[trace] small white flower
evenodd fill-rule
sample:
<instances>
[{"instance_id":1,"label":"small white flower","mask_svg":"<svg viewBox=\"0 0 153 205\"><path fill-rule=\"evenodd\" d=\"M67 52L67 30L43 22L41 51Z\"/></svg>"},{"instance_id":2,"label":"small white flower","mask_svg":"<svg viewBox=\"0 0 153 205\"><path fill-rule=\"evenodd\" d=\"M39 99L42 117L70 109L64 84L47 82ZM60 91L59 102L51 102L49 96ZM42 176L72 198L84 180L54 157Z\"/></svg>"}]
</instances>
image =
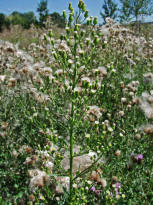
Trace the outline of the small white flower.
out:
<instances>
[{"instance_id":1,"label":"small white flower","mask_svg":"<svg viewBox=\"0 0 153 205\"><path fill-rule=\"evenodd\" d=\"M90 138L90 134L86 134L85 137L86 138Z\"/></svg>"},{"instance_id":2,"label":"small white flower","mask_svg":"<svg viewBox=\"0 0 153 205\"><path fill-rule=\"evenodd\" d=\"M84 39L87 41L88 41L92 40L89 38Z\"/></svg>"},{"instance_id":3,"label":"small white flower","mask_svg":"<svg viewBox=\"0 0 153 205\"><path fill-rule=\"evenodd\" d=\"M118 113L120 117L123 117L124 115L124 111L119 111L119 113Z\"/></svg>"},{"instance_id":4,"label":"small white flower","mask_svg":"<svg viewBox=\"0 0 153 205\"><path fill-rule=\"evenodd\" d=\"M33 115L33 117L37 117L38 115L38 113L36 111Z\"/></svg>"},{"instance_id":5,"label":"small white flower","mask_svg":"<svg viewBox=\"0 0 153 205\"><path fill-rule=\"evenodd\" d=\"M128 100L125 98L121 98L121 102L124 103Z\"/></svg>"},{"instance_id":6,"label":"small white flower","mask_svg":"<svg viewBox=\"0 0 153 205\"><path fill-rule=\"evenodd\" d=\"M45 167L51 170L52 170L52 169L54 165L51 161L47 161L45 165Z\"/></svg>"},{"instance_id":7,"label":"small white flower","mask_svg":"<svg viewBox=\"0 0 153 205\"><path fill-rule=\"evenodd\" d=\"M101 181L100 182L103 188L107 186L107 183L105 179L103 178L99 180Z\"/></svg>"},{"instance_id":8,"label":"small white flower","mask_svg":"<svg viewBox=\"0 0 153 205\"><path fill-rule=\"evenodd\" d=\"M90 83L90 78L86 77L84 77L80 80L83 82L83 81L89 83Z\"/></svg>"},{"instance_id":9,"label":"small white flower","mask_svg":"<svg viewBox=\"0 0 153 205\"><path fill-rule=\"evenodd\" d=\"M131 109L131 105L129 103L127 106L128 109Z\"/></svg>"},{"instance_id":10,"label":"small white flower","mask_svg":"<svg viewBox=\"0 0 153 205\"><path fill-rule=\"evenodd\" d=\"M116 69L112 69L112 73L116 73Z\"/></svg>"},{"instance_id":11,"label":"small white flower","mask_svg":"<svg viewBox=\"0 0 153 205\"><path fill-rule=\"evenodd\" d=\"M85 190L89 190L89 186L88 188L86 185Z\"/></svg>"},{"instance_id":12,"label":"small white flower","mask_svg":"<svg viewBox=\"0 0 153 205\"><path fill-rule=\"evenodd\" d=\"M95 124L98 125L99 123L99 121L95 121Z\"/></svg>"},{"instance_id":13,"label":"small white flower","mask_svg":"<svg viewBox=\"0 0 153 205\"><path fill-rule=\"evenodd\" d=\"M111 132L113 132L113 129L110 127L108 127L108 131Z\"/></svg>"},{"instance_id":14,"label":"small white flower","mask_svg":"<svg viewBox=\"0 0 153 205\"><path fill-rule=\"evenodd\" d=\"M73 184L73 188L77 188L77 184Z\"/></svg>"},{"instance_id":15,"label":"small white flower","mask_svg":"<svg viewBox=\"0 0 153 205\"><path fill-rule=\"evenodd\" d=\"M78 52L81 56L82 54L83 56L84 52L83 50L79 50Z\"/></svg>"},{"instance_id":16,"label":"small white flower","mask_svg":"<svg viewBox=\"0 0 153 205\"><path fill-rule=\"evenodd\" d=\"M134 92L129 92L129 94L132 98L134 96Z\"/></svg>"},{"instance_id":17,"label":"small white flower","mask_svg":"<svg viewBox=\"0 0 153 205\"><path fill-rule=\"evenodd\" d=\"M73 60L69 59L68 62L69 64L73 64Z\"/></svg>"},{"instance_id":18,"label":"small white flower","mask_svg":"<svg viewBox=\"0 0 153 205\"><path fill-rule=\"evenodd\" d=\"M70 29L70 27L66 27L65 29L69 31Z\"/></svg>"},{"instance_id":19,"label":"small white flower","mask_svg":"<svg viewBox=\"0 0 153 205\"><path fill-rule=\"evenodd\" d=\"M90 186L93 182L88 180L87 182Z\"/></svg>"},{"instance_id":20,"label":"small white flower","mask_svg":"<svg viewBox=\"0 0 153 205\"><path fill-rule=\"evenodd\" d=\"M0 75L0 82L3 82L5 80L6 76L4 75Z\"/></svg>"},{"instance_id":21,"label":"small white flower","mask_svg":"<svg viewBox=\"0 0 153 205\"><path fill-rule=\"evenodd\" d=\"M123 134L122 133L118 134L122 137L123 137Z\"/></svg>"},{"instance_id":22,"label":"small white flower","mask_svg":"<svg viewBox=\"0 0 153 205\"><path fill-rule=\"evenodd\" d=\"M16 159L18 156L18 154L16 150L13 150L12 154Z\"/></svg>"},{"instance_id":23,"label":"small white flower","mask_svg":"<svg viewBox=\"0 0 153 205\"><path fill-rule=\"evenodd\" d=\"M98 70L100 74L106 76L107 74L107 70L104 66L100 66L99 68L98 66Z\"/></svg>"},{"instance_id":24,"label":"small white flower","mask_svg":"<svg viewBox=\"0 0 153 205\"><path fill-rule=\"evenodd\" d=\"M75 87L74 89L74 93L75 92L81 93L82 90L81 87Z\"/></svg>"}]
</instances>

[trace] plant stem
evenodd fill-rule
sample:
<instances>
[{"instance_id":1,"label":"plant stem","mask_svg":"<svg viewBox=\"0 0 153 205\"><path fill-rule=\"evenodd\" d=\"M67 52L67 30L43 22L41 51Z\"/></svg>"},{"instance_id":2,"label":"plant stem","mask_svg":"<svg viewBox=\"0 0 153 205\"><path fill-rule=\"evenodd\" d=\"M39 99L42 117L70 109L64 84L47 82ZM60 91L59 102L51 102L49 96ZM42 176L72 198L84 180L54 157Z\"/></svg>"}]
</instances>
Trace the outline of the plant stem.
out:
<instances>
[{"instance_id":1,"label":"plant stem","mask_svg":"<svg viewBox=\"0 0 153 205\"><path fill-rule=\"evenodd\" d=\"M73 128L74 124L73 123L74 109L74 102L72 99L71 117L70 132L70 202L72 199L73 185Z\"/></svg>"},{"instance_id":2,"label":"plant stem","mask_svg":"<svg viewBox=\"0 0 153 205\"><path fill-rule=\"evenodd\" d=\"M72 104L71 111L70 126L70 188L69 186L70 190L70 202L72 201L73 185L73 153L74 137L74 109L75 101L75 97L73 92L77 82L76 80L77 72L76 56L76 53L77 45L75 41L74 52L75 66L74 68L73 77L72 81L73 79L72 92Z\"/></svg>"}]
</instances>

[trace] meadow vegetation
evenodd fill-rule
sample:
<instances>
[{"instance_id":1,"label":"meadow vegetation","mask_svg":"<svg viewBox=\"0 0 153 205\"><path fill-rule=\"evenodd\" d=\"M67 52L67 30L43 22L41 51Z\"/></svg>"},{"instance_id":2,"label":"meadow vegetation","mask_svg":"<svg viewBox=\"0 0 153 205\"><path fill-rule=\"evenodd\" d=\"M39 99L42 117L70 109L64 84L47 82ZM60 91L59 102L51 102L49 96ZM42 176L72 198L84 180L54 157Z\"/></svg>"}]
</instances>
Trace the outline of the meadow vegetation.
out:
<instances>
[{"instance_id":1,"label":"meadow vegetation","mask_svg":"<svg viewBox=\"0 0 153 205\"><path fill-rule=\"evenodd\" d=\"M33 25L28 29L25 29L23 28L19 25L12 25L9 30L7 29L3 29L3 30L0 34L0 39L6 41L8 41L14 44L17 44L19 48L23 50L27 50L29 45L33 43L39 44L39 37L46 31L46 27L44 28L39 28ZM52 21L50 22L52 22L49 28L52 28L54 34L56 39L59 39L62 32L63 34L64 30L64 29L60 27L59 27L55 24L54 26ZM46 26L48 27L48 23ZM48 20L50 20L49 18Z\"/></svg>"},{"instance_id":2,"label":"meadow vegetation","mask_svg":"<svg viewBox=\"0 0 153 205\"><path fill-rule=\"evenodd\" d=\"M52 26L45 27L43 31L29 32L29 36L35 34L33 40L27 43L24 50L9 41L0 40L0 151L0 204L5 205L17 204L71 205L96 205L125 204L130 205L143 204L149 205L153 204L153 160L152 156L153 134L153 37L136 36L133 31L117 24L110 18L106 18L106 24L101 27L97 26L97 18L90 17L84 3L80 1L78 5L78 14L86 19L86 25L79 25L76 18L74 24L74 11L71 4L69 4L69 15L63 12L66 24L59 38L54 32ZM23 34L23 41L26 39Z\"/></svg>"}]
</instances>

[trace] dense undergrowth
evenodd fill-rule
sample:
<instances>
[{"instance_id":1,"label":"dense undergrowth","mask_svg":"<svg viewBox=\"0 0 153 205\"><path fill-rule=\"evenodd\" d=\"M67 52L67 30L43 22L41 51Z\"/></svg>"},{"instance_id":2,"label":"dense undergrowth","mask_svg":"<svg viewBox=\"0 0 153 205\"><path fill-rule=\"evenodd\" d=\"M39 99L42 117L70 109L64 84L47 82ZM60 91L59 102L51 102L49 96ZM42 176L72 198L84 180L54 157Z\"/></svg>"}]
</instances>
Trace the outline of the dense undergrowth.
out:
<instances>
[{"instance_id":1,"label":"dense undergrowth","mask_svg":"<svg viewBox=\"0 0 153 205\"><path fill-rule=\"evenodd\" d=\"M153 38L136 37L133 32L114 23L111 19L107 19L107 24L101 27L96 26L97 18L88 17L88 13L83 2L79 2L79 14L84 16L87 20L87 25L82 27L78 24L73 25L73 7L69 5L70 14L65 31L57 41L49 28L40 36L38 43L31 43L26 52L8 42L0 41L0 48L1 55L0 64L0 156L0 204L69 204L74 205L99 204L147 204L153 204L153 160L152 156L153 132L153 126L152 122L153 114Z\"/></svg>"}]
</instances>

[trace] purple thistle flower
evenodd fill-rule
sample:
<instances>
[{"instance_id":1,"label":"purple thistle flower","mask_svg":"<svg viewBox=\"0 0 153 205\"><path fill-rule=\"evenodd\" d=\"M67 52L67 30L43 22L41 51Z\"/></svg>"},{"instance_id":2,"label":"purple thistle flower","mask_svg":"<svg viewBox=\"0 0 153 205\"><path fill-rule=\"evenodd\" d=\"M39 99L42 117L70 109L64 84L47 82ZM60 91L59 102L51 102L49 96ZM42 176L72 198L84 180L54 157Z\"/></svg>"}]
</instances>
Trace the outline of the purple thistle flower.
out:
<instances>
[{"instance_id":1,"label":"purple thistle flower","mask_svg":"<svg viewBox=\"0 0 153 205\"><path fill-rule=\"evenodd\" d=\"M140 153L137 157L137 158L140 162L143 158L143 155L141 154Z\"/></svg>"},{"instance_id":2,"label":"purple thistle flower","mask_svg":"<svg viewBox=\"0 0 153 205\"><path fill-rule=\"evenodd\" d=\"M118 182L115 184L117 189L118 188L120 187L120 183Z\"/></svg>"},{"instance_id":3,"label":"purple thistle flower","mask_svg":"<svg viewBox=\"0 0 153 205\"><path fill-rule=\"evenodd\" d=\"M143 158L143 155L141 154L140 153L137 157L138 164L139 162L140 164Z\"/></svg>"},{"instance_id":4,"label":"purple thistle flower","mask_svg":"<svg viewBox=\"0 0 153 205\"><path fill-rule=\"evenodd\" d=\"M118 181L115 185L115 189L116 193L117 196L119 192L118 191L120 187L120 183Z\"/></svg>"},{"instance_id":5,"label":"purple thistle flower","mask_svg":"<svg viewBox=\"0 0 153 205\"><path fill-rule=\"evenodd\" d=\"M95 193L95 194L100 195L101 191L100 190L96 190Z\"/></svg>"},{"instance_id":6,"label":"purple thistle flower","mask_svg":"<svg viewBox=\"0 0 153 205\"><path fill-rule=\"evenodd\" d=\"M94 186L92 186L90 190L93 192L97 191L96 190Z\"/></svg>"}]
</instances>

